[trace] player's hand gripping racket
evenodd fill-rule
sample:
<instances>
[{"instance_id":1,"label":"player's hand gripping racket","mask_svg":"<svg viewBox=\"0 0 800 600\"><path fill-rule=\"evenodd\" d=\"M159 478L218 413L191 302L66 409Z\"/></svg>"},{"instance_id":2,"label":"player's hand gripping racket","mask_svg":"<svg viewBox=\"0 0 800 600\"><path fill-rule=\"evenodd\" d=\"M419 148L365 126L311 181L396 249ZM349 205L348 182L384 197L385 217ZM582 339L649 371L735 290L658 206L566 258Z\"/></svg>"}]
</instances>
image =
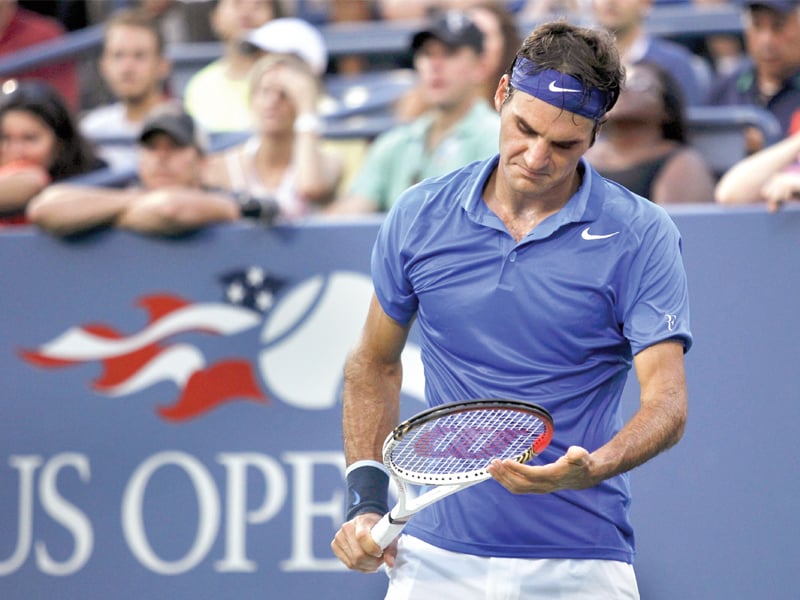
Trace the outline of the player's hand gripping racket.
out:
<instances>
[{"instance_id":1,"label":"player's hand gripping racket","mask_svg":"<svg viewBox=\"0 0 800 600\"><path fill-rule=\"evenodd\" d=\"M524 464L540 453L550 444L553 433L553 421L548 411L534 404L518 401L494 399L482 399L446 404L423 411L397 426L386 439L383 446L383 461L395 481L398 491L398 502L371 530L372 537L382 549L387 547L401 531L412 515L443 498L491 477L486 470L492 459L512 459ZM433 488L415 498L406 487L406 483L426 485Z\"/></svg>"}]
</instances>

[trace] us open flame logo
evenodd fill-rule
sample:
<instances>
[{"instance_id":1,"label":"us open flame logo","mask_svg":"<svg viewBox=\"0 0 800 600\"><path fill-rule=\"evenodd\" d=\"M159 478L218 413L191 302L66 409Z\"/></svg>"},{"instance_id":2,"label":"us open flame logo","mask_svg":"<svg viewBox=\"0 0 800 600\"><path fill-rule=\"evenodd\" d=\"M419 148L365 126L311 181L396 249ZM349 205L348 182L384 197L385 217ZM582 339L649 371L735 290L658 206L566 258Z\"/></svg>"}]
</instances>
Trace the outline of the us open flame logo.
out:
<instances>
[{"instance_id":1,"label":"us open flame logo","mask_svg":"<svg viewBox=\"0 0 800 600\"><path fill-rule=\"evenodd\" d=\"M305 410L327 410L337 402L344 359L360 334L372 290L369 278L357 272L333 272L307 279L295 286L255 266L223 274L219 279L223 287L223 301L193 302L172 293L154 293L135 299L132 304L147 312L147 324L138 331L125 334L112 325L91 323L72 326L36 348L20 350L21 358L41 369L52 370L88 363L100 363L102 373L89 384L96 393L113 398L132 396L163 381L171 381L179 390L170 403L156 407L157 414L166 421L178 422L196 418L225 403L241 400L267 404L274 400ZM260 326L261 334L253 355L208 360L204 348L208 345L186 340L213 337L217 346L224 345L223 339L242 334ZM411 345L404 356L406 375L405 391L421 398L423 385L417 348Z\"/></svg>"}]
</instances>

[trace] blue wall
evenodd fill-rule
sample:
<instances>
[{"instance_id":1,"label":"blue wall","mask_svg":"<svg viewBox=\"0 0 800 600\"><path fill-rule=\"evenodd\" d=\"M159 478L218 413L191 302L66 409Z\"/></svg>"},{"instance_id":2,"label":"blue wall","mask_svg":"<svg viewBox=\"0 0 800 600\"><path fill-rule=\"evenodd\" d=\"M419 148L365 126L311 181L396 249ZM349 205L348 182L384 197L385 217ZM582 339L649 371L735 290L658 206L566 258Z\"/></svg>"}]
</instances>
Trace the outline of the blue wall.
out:
<instances>
[{"instance_id":1,"label":"blue wall","mask_svg":"<svg viewBox=\"0 0 800 600\"><path fill-rule=\"evenodd\" d=\"M149 239L111 230L64 242L30 231L0 235L0 316L0 597L6 599L103 597L125 598L377 598L386 584L382 574L366 576L342 571L327 546L342 516L342 468L338 389L343 356L355 339L369 298L368 257L377 221L264 229L242 225L212 228L178 240ZM759 208L735 210L696 206L672 212L684 237L684 254L690 280L695 344L687 358L691 418L681 444L634 472L633 516L638 536L637 570L643 599L797 598L794 569L800 562L800 520L794 510L800 496L799 464L792 441L800 418L800 210L768 215ZM413 337L406 356L405 413L420 409L421 382ZM626 410L635 410L638 388L633 377L626 391ZM229 381L246 382L231 395Z\"/></svg>"}]
</instances>

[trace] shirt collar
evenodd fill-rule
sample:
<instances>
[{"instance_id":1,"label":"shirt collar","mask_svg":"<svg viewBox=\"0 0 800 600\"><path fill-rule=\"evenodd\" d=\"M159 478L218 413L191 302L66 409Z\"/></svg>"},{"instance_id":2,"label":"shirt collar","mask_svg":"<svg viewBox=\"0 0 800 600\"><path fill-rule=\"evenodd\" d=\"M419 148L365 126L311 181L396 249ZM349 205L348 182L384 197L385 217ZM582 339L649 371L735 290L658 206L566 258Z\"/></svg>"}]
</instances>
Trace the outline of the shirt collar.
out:
<instances>
[{"instance_id":1,"label":"shirt collar","mask_svg":"<svg viewBox=\"0 0 800 600\"><path fill-rule=\"evenodd\" d=\"M600 215L603 202L602 179L583 157L577 167L583 171L582 181L578 189L559 212L551 216L533 230L523 241L548 237L563 226L574 223L595 221ZM461 200L461 205L472 221L497 229L506 230L501 221L486 205L483 199L483 191L487 181L499 164L499 154L482 163L471 179Z\"/></svg>"}]
</instances>

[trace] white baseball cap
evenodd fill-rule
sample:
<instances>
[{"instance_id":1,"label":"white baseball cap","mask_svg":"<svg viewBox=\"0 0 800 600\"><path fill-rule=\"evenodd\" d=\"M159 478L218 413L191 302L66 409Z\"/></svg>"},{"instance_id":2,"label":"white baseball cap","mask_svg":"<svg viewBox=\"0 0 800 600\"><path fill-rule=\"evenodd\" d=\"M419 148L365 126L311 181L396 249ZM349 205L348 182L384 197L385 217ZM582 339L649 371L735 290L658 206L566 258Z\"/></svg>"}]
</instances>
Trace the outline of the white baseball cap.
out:
<instances>
[{"instance_id":1,"label":"white baseball cap","mask_svg":"<svg viewBox=\"0 0 800 600\"><path fill-rule=\"evenodd\" d=\"M303 19L295 18L278 18L270 21L258 28L250 31L244 36L243 41L263 51L268 52L294 54L306 62L317 75L321 75L326 71L328 60L328 54L325 42L320 31Z\"/></svg>"}]
</instances>

